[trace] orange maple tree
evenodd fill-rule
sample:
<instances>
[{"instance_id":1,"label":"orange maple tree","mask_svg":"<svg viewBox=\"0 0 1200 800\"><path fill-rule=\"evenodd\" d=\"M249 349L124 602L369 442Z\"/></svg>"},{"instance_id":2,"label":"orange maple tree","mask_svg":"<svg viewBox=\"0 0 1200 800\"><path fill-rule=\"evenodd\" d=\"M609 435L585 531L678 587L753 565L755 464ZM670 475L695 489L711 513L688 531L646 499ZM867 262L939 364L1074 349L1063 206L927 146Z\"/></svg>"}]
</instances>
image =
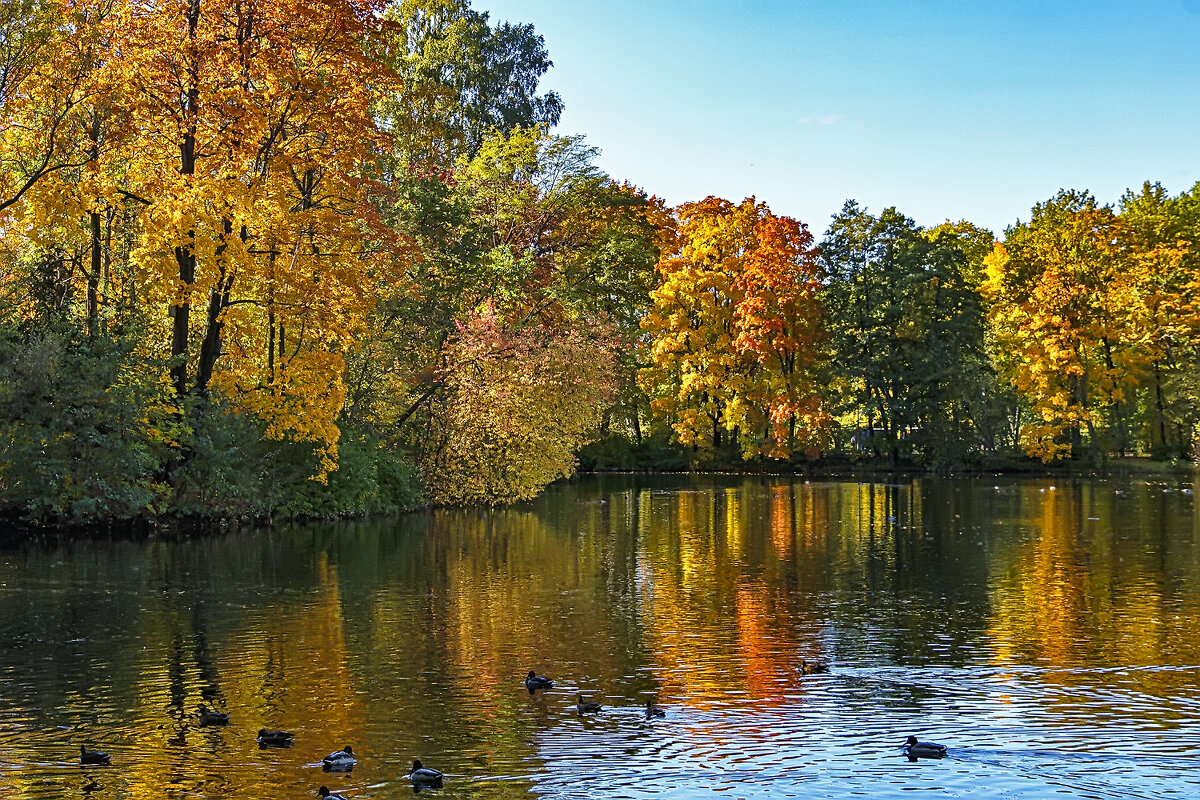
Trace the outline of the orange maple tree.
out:
<instances>
[{"instance_id":1,"label":"orange maple tree","mask_svg":"<svg viewBox=\"0 0 1200 800\"><path fill-rule=\"evenodd\" d=\"M785 458L799 447L815 447L829 421L816 386L816 371L822 359L821 311L816 296L820 276L811 235L801 222L772 214L766 205L749 198L738 204L712 197L677 208L677 247L659 260L659 285L651 292L653 306L641 324L650 337L649 362L640 379L652 399L652 409L669 420L683 444L722 445L722 431L735 434L745 457L758 453Z\"/></svg>"}]
</instances>

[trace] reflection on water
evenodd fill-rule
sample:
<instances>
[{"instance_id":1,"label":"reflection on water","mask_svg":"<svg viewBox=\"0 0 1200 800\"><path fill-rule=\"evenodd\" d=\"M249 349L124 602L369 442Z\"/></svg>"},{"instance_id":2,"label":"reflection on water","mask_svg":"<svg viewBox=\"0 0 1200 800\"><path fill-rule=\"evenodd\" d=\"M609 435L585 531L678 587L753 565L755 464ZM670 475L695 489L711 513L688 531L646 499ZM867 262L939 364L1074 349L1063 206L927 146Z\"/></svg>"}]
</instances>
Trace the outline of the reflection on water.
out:
<instances>
[{"instance_id":1,"label":"reflection on water","mask_svg":"<svg viewBox=\"0 0 1200 800\"><path fill-rule=\"evenodd\" d=\"M1200 796L1200 777L1189 767L1200 750L1200 540L1190 487L1175 483L921 480L892 484L735 477L584 478L518 510L436 512L402 520L221 534L192 540L108 540L30 546L0 553L0 798L313 798L320 784L353 798L390 798L413 791L405 776L414 757L449 774L436 796L486 798L909 796L1147 798ZM951 758L909 764L899 748L909 733L950 745ZM352 745L361 762L347 774L321 772L322 755ZM254 735L262 727L295 732L292 748L258 748ZM521 681L530 668L556 679L553 690L530 696ZM80 744L110 752L114 767L80 767ZM229 726L200 727L200 704L230 713ZM598 715L580 716L573 706L580 691L606 706ZM800 658L831 661L829 675L800 676ZM652 698L667 710L666 719L646 719L645 701Z\"/></svg>"}]
</instances>

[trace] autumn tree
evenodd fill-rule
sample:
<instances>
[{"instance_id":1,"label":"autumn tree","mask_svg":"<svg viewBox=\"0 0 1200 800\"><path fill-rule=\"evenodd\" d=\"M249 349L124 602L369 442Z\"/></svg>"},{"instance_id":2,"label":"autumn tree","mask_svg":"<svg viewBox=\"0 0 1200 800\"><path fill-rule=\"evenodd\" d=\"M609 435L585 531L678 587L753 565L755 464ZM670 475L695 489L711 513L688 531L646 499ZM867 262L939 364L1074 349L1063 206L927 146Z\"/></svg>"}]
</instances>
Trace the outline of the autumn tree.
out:
<instances>
[{"instance_id":1,"label":"autumn tree","mask_svg":"<svg viewBox=\"0 0 1200 800\"><path fill-rule=\"evenodd\" d=\"M532 498L553 481L574 472L575 452L593 434L604 408L611 402L616 381L615 348L601 344L586 330L506 325L489 305L463 320L445 348L438 380L443 384L445 400L433 406L420 455L430 500L440 504L501 504Z\"/></svg>"},{"instance_id":2,"label":"autumn tree","mask_svg":"<svg viewBox=\"0 0 1200 800\"><path fill-rule=\"evenodd\" d=\"M1149 451L1156 454L1182 456L1192 453L1194 432L1200 421L1200 337L1200 314L1200 254L1195 243L1200 224L1200 191L1196 188L1172 198L1161 184L1145 182L1139 191L1128 190L1120 199L1119 210L1127 275L1138 283L1138 296L1147 316L1146 339L1138 345L1144 349L1147 366L1141 388L1138 427Z\"/></svg>"},{"instance_id":3,"label":"autumn tree","mask_svg":"<svg viewBox=\"0 0 1200 800\"><path fill-rule=\"evenodd\" d=\"M344 397L343 353L360 333L374 299L373 284L385 280L381 227L373 227L364 171L379 143L371 105L390 79L373 64L365 51L377 38L380 7L370 0L300 0L248 2L194 0L186 5L131 4L106 18L106 34L122 55L104 63L111 112L131 119L125 137L110 144L109 161L122 165L106 199L131 198L138 204L138 238L128 257L144 300L168 311L172 382L178 398L206 397L216 389L235 406L264 420L268 437L292 436L322 442L330 467L339 434L335 424Z\"/></svg>"},{"instance_id":4,"label":"autumn tree","mask_svg":"<svg viewBox=\"0 0 1200 800\"><path fill-rule=\"evenodd\" d=\"M818 446L827 419L815 381L822 354L821 312L816 296L820 276L810 234L802 222L773 215L767 206L749 198L738 205L713 197L677 208L677 248L663 254L658 264L659 282L651 294L654 305L641 324L649 336L649 364L641 376L656 413L669 420L682 443L722 448L725 434L733 435L744 457L761 454L784 459L798 449Z\"/></svg>"},{"instance_id":5,"label":"autumn tree","mask_svg":"<svg viewBox=\"0 0 1200 800\"><path fill-rule=\"evenodd\" d=\"M62 0L12 0L0 6L0 214L19 202L42 177L82 164L80 151L71 146L69 128L78 118L79 108L89 94L88 80L93 65L87 54L93 37L88 23L104 9L77 8Z\"/></svg>"},{"instance_id":6,"label":"autumn tree","mask_svg":"<svg viewBox=\"0 0 1200 800\"><path fill-rule=\"evenodd\" d=\"M489 137L474 158L460 158L452 172L415 190L400 189L391 223L416 243L423 257L408 264L403 285L414 289L388 297L375 316L375 333L353 359L350 414L373 424L391 443L416 451L431 485L441 486L453 464L433 452L467 448L479 430L455 409L476 408L484 397L521 396L530 377L500 365L520 363L521 343L535 341L569 354L554 360L564 371L558 379L546 369L529 372L552 382L599 381L590 387L575 387L588 402L603 402L599 408L577 406L577 414L593 428L613 399L615 376L573 366L572 357L610 366L639 333L635 316L646 295L657 250L647 213L653 206L641 192L613 181L594 166L595 151L579 137L557 137L541 126ZM489 364L485 381L463 379L460 368L466 340L472 353L488 342L501 350L475 360ZM532 441L543 435L527 414L523 435ZM497 500L516 497L495 482L488 489ZM488 336L480 336L477 323L486 308ZM514 482L521 473L495 467L491 474L507 474ZM564 434L566 444L577 445L582 434ZM502 451L492 448L475 456L499 458ZM536 476L552 474L523 461ZM547 431L565 430L548 419ZM480 495L473 502L493 502Z\"/></svg>"},{"instance_id":7,"label":"autumn tree","mask_svg":"<svg viewBox=\"0 0 1200 800\"><path fill-rule=\"evenodd\" d=\"M1022 431L1023 445L1029 454L1046 460L1080 455L1085 443L1097 459L1110 449L1125 451L1130 445L1130 403L1147 366L1147 351L1141 344L1147 334L1149 321L1139 278L1124 246L1124 227L1111 207L1101 205L1088 193L1065 191L1034 207L1030 221L1012 226L987 260L987 278L981 288L990 305L989 317L1002 352L1006 353L1002 368L1032 408L1033 419Z\"/></svg>"}]
</instances>

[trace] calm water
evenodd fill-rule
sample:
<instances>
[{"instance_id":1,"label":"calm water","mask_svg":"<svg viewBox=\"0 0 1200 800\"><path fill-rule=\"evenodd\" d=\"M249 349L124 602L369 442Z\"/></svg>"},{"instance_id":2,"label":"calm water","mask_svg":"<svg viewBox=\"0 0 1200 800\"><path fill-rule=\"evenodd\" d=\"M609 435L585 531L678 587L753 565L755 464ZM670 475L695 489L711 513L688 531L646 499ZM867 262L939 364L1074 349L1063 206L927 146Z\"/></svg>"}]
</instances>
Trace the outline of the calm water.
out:
<instances>
[{"instance_id":1,"label":"calm water","mask_svg":"<svg viewBox=\"0 0 1200 800\"><path fill-rule=\"evenodd\" d=\"M309 526L175 541L111 539L0 550L0 798L306 798L323 783L351 798L394 798L413 792L404 775L414 756L449 773L440 796L477 798L840 797L1123 798L1200 798L1200 533L1191 486L1177 481L1096 482L926 479L894 484L732 477L582 479L514 511L436 513L387 522ZM949 759L908 763L898 748L909 733L950 745ZM321 772L320 756L349 744L361 757L346 776ZM253 738L261 726L295 731L294 748L259 750ZM204 703L232 714L228 728L199 727L195 709ZM529 668L556 679L554 690L531 697L520 681ZM113 767L79 767L80 743L111 753ZM605 704L603 713L581 718L572 707L580 691ZM800 676L800 658L829 660L829 675ZM641 710L651 697L669 716L648 722Z\"/></svg>"}]
</instances>

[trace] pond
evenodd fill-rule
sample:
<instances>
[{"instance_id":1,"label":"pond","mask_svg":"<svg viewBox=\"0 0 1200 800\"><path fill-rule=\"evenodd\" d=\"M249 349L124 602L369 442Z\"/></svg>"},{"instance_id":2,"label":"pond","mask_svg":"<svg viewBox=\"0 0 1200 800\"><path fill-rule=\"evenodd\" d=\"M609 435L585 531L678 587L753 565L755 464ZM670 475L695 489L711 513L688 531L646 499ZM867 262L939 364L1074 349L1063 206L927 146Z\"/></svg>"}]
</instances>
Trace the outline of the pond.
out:
<instances>
[{"instance_id":1,"label":"pond","mask_svg":"<svg viewBox=\"0 0 1200 800\"><path fill-rule=\"evenodd\" d=\"M305 798L324 785L352 800L412 794L406 775L414 757L448 774L436 796L469 798L830 797L1109 798L1200 798L1200 531L1191 483L1175 480L910 479L889 483L753 476L581 477L513 510L435 511L392 520L225 532L197 538L149 537L34 542L0 551L0 798ZM909 761L900 749L909 734L948 745L948 758ZM323 772L320 757L350 744L360 761L349 773ZM294 732L293 747L260 749L254 738L261 727ZM112 766L80 766L80 745L109 752ZM529 669L553 678L553 688L530 695L522 681ZM200 705L230 714L228 726L200 726ZM577 713L580 693L604 706L598 714ZM801 674L801 660L827 662L828 674ZM646 719L647 699L664 708L666 717Z\"/></svg>"}]
</instances>

